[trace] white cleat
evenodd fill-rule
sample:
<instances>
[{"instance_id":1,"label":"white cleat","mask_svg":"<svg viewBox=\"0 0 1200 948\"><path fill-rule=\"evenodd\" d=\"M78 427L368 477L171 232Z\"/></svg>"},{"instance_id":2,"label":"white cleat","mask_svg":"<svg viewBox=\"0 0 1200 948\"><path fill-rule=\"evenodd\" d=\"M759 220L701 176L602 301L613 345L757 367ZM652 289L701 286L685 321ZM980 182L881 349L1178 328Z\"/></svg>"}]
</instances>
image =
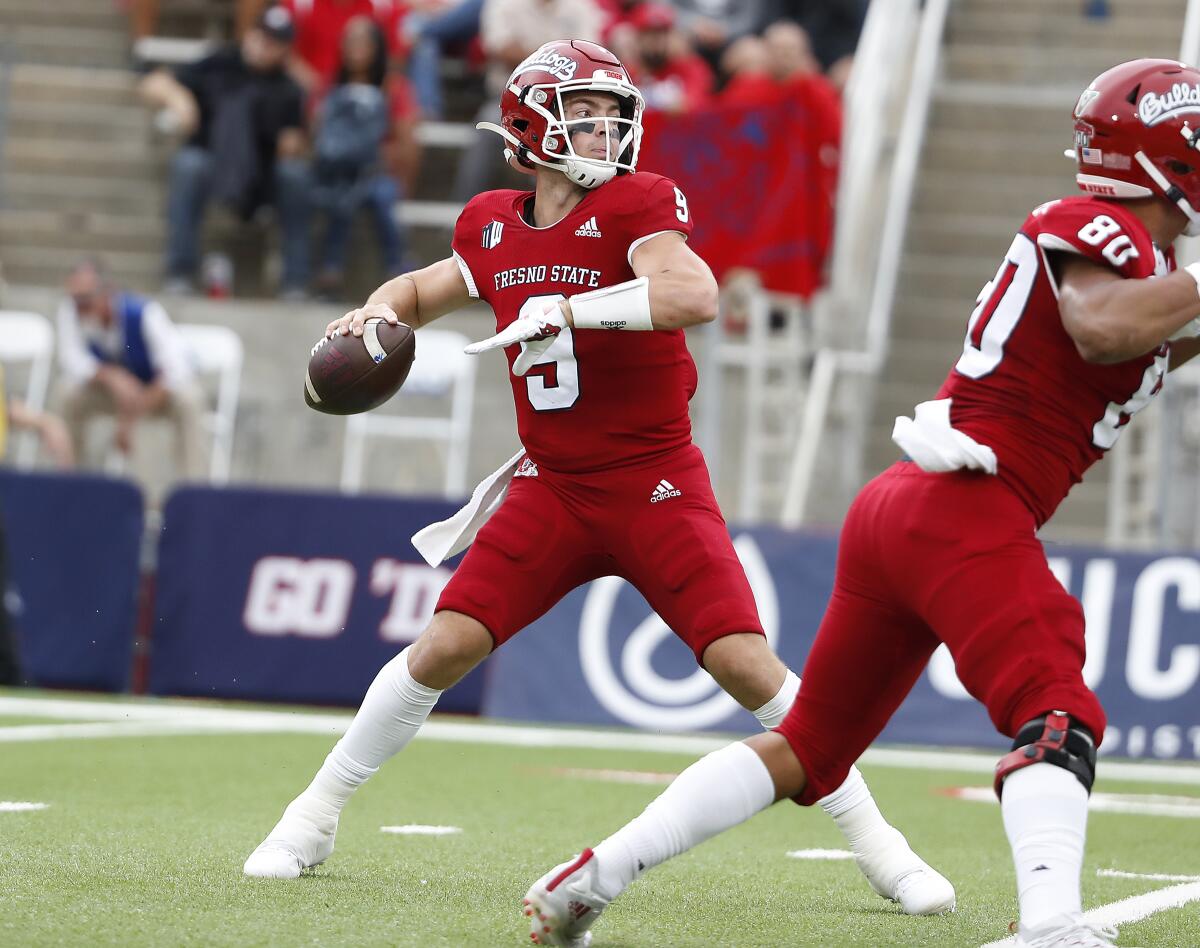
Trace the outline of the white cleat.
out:
<instances>
[{"instance_id":1,"label":"white cleat","mask_svg":"<svg viewBox=\"0 0 1200 948\"><path fill-rule=\"evenodd\" d=\"M1116 948L1115 941L1119 932L1114 928L1090 925L1077 916L1062 915L1035 929L1030 929L1023 926L1019 926L1016 944L1017 948Z\"/></svg>"},{"instance_id":2,"label":"white cleat","mask_svg":"<svg viewBox=\"0 0 1200 948\"><path fill-rule=\"evenodd\" d=\"M911 849L902 833L889 825L885 834L881 832L864 847L860 845L864 852L855 852L855 861L874 891L882 897L898 903L906 915L935 915L955 911L956 897L953 885L943 876L927 864Z\"/></svg>"},{"instance_id":3,"label":"white cleat","mask_svg":"<svg viewBox=\"0 0 1200 948\"><path fill-rule=\"evenodd\" d=\"M530 888L523 901L523 911L531 925L530 938L534 944L572 948L588 948L592 940L592 933L589 929L609 902L596 891L597 864L592 851L588 849L577 857L552 869Z\"/></svg>"},{"instance_id":4,"label":"white cleat","mask_svg":"<svg viewBox=\"0 0 1200 948\"><path fill-rule=\"evenodd\" d=\"M250 855L243 866L243 874L249 877L285 879L297 879L304 870L321 864L333 853L338 818L323 819L297 807L294 800L268 836Z\"/></svg>"}]
</instances>

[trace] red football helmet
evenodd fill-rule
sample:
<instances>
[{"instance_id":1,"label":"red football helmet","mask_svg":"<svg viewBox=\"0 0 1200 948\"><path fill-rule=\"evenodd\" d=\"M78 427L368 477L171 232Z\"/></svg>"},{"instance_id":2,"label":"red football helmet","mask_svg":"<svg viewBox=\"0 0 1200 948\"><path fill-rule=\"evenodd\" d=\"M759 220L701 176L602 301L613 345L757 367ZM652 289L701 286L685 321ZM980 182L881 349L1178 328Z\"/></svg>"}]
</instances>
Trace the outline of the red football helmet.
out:
<instances>
[{"instance_id":1,"label":"red football helmet","mask_svg":"<svg viewBox=\"0 0 1200 948\"><path fill-rule=\"evenodd\" d=\"M1121 64L1099 75L1081 95L1075 108L1074 149L1066 153L1078 162L1077 184L1083 191L1101 196L1124 199L1160 196L1178 206L1189 219L1188 236L1200 236L1200 71L1173 60L1142 59Z\"/></svg>"},{"instance_id":2,"label":"red football helmet","mask_svg":"<svg viewBox=\"0 0 1200 948\"><path fill-rule=\"evenodd\" d=\"M479 122L477 128L495 131L506 140L505 157L513 168L532 174L536 165L560 170L573 182L590 190L612 179L616 174L635 171L641 141L644 100L623 66L612 52L594 43L578 40L559 40L542 45L512 72L500 101L501 125ZM594 117L566 120L563 95L583 91L605 92L618 96L621 117ZM610 144L608 158L582 157L575 152L571 138L573 132L594 132L597 122L603 122Z\"/></svg>"}]
</instances>

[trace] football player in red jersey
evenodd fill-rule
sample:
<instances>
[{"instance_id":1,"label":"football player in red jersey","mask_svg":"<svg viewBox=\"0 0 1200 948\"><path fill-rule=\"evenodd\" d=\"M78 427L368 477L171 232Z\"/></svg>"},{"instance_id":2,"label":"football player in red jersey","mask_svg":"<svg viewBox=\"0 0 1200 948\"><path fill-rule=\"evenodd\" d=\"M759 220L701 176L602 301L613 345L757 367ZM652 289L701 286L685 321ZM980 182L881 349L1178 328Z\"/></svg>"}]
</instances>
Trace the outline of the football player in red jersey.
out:
<instances>
[{"instance_id":1,"label":"football player in red jersey","mask_svg":"<svg viewBox=\"0 0 1200 948\"><path fill-rule=\"evenodd\" d=\"M292 877L330 855L339 812L353 790L413 737L443 690L577 586L604 575L620 575L636 587L724 689L768 727L779 725L800 684L767 645L748 583L713 495L703 458L691 440L688 404L697 375L681 330L716 316L717 288L709 268L686 245L693 224L685 195L666 177L636 171L643 99L610 51L583 41L561 41L542 46L514 71L502 100L500 133L513 166L536 175L535 191L495 191L478 195L460 213L448 259L383 284L364 306L331 323L327 332L361 334L365 319L376 317L418 326L481 298L495 311L499 333L467 350L505 349L523 450L475 492L473 502L451 520L423 531L413 540L433 563L471 544L422 636L379 673L352 724L316 776L244 867L249 876ZM856 769L820 801L844 832L871 887L915 915L947 911L954 905L954 888L913 853L902 835L884 820Z\"/></svg>"},{"instance_id":2,"label":"football player in red jersey","mask_svg":"<svg viewBox=\"0 0 1200 948\"><path fill-rule=\"evenodd\" d=\"M1167 60L1140 60L1115 67L1098 77L1077 101L1074 127L1078 185L1086 194L1043 204L1027 218L970 317L962 355L934 400L918 406L915 419L899 418L893 437L908 456L862 488L843 523L833 595L809 657L796 701L779 728L711 754L688 769L638 817L611 837L551 871L531 887L525 902L536 943L582 944L589 924L637 875L787 797L808 805L836 786L894 713L941 642L949 646L960 679L1014 745L996 766L995 785L1016 868L1020 908L1017 944L1034 948L1111 948L1116 932L1085 923L1079 887L1088 803L1106 716L1083 679L1084 621L1081 607L1052 576L1035 532L1162 384L1164 374L1200 352L1200 263L1173 272L1172 244L1181 234L1200 235L1200 70Z\"/></svg>"}]
</instances>

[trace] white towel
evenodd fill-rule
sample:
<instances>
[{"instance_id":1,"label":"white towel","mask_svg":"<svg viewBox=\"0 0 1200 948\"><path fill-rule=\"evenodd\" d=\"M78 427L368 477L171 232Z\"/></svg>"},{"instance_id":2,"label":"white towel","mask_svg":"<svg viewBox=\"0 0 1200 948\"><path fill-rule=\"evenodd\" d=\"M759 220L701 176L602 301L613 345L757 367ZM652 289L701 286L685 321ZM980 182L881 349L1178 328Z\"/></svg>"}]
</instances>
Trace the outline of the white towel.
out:
<instances>
[{"instance_id":1,"label":"white towel","mask_svg":"<svg viewBox=\"0 0 1200 948\"><path fill-rule=\"evenodd\" d=\"M465 549L470 545L484 524L499 507L505 496L510 482L525 452L523 448L500 468L487 477L476 486L468 503L448 519L428 525L413 535L410 541L430 566L435 566Z\"/></svg>"},{"instance_id":2,"label":"white towel","mask_svg":"<svg viewBox=\"0 0 1200 948\"><path fill-rule=\"evenodd\" d=\"M917 404L913 420L903 415L896 418L892 438L920 468L928 472L938 473L964 469L981 470L993 475L997 474L997 461L994 451L953 428L950 422L951 399L940 399Z\"/></svg>"}]
</instances>

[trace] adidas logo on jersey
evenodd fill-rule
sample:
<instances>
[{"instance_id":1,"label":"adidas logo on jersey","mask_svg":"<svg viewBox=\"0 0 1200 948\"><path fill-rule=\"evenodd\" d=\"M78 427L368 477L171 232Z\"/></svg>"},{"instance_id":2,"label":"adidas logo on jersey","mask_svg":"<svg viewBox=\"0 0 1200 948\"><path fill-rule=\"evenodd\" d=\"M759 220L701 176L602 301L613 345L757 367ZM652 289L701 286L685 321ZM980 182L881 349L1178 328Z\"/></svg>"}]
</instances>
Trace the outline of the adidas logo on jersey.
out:
<instances>
[{"instance_id":1,"label":"adidas logo on jersey","mask_svg":"<svg viewBox=\"0 0 1200 948\"><path fill-rule=\"evenodd\" d=\"M598 238L603 236L598 226L595 215L593 216L574 232L576 236L582 236Z\"/></svg>"},{"instance_id":2,"label":"adidas logo on jersey","mask_svg":"<svg viewBox=\"0 0 1200 948\"><path fill-rule=\"evenodd\" d=\"M682 491L676 488L668 481L663 478L658 484L652 493L650 500L652 504L682 495Z\"/></svg>"}]
</instances>

